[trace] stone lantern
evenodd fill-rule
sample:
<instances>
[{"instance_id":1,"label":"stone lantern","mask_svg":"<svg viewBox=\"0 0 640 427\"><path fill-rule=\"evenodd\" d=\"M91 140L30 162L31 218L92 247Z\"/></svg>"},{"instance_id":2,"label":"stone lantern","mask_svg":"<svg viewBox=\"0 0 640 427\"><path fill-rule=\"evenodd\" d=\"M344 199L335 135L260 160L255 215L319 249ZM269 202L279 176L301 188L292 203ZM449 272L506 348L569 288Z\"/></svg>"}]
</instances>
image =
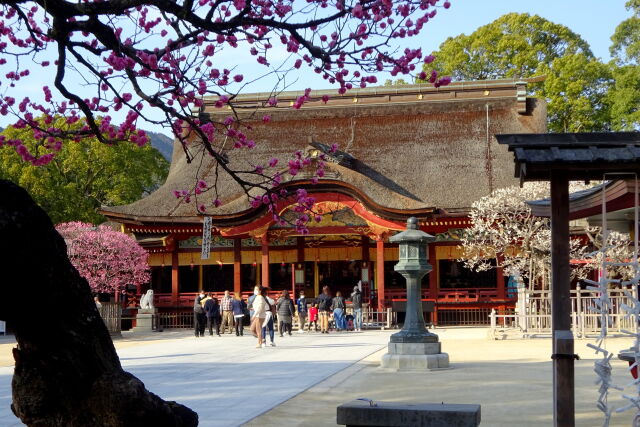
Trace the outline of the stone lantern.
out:
<instances>
[{"instance_id":1,"label":"stone lantern","mask_svg":"<svg viewBox=\"0 0 640 427\"><path fill-rule=\"evenodd\" d=\"M441 352L441 347L436 334L431 333L426 329L423 317L421 294L421 278L433 269L427 259L427 243L434 241L434 237L418 229L418 220L414 217L407 219L407 230L390 237L390 242L399 243L399 261L393 268L405 277L407 290L406 315L402 330L392 335L388 346L389 352L383 356L381 366L385 368L400 369L433 369L450 367L448 354Z\"/></svg>"}]
</instances>

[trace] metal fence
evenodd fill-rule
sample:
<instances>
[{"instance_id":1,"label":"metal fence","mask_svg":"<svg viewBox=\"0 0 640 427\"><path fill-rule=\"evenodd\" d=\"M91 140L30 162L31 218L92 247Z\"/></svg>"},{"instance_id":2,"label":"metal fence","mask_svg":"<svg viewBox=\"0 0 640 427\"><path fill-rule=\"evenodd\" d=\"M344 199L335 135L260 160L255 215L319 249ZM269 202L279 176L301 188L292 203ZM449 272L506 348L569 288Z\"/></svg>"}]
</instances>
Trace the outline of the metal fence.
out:
<instances>
[{"instance_id":1,"label":"metal fence","mask_svg":"<svg viewBox=\"0 0 640 427\"><path fill-rule=\"evenodd\" d=\"M551 296L550 291L528 291L521 288L518 293L518 300L515 311L511 313L496 313L493 309L488 316L491 329L494 334L511 330L519 332L524 337L551 333ZM574 336L583 338L588 336L600 334L603 319L601 315L594 311L599 292L583 289L579 286L571 292L572 321L571 328ZM611 307L606 316L607 327L610 332L619 333L623 330L635 330L634 318L626 313L622 308L625 304L629 306L634 305L620 287L608 290Z\"/></svg>"}]
</instances>

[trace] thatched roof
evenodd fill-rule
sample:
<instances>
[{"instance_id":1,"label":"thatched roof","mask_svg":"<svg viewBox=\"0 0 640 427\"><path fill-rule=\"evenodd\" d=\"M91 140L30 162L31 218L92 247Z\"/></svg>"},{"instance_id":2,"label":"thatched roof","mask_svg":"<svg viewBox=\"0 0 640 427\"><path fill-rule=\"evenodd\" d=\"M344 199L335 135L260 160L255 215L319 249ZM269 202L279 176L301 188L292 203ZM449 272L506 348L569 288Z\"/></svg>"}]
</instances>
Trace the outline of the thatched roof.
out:
<instances>
[{"instance_id":1,"label":"thatched roof","mask_svg":"<svg viewBox=\"0 0 640 427\"><path fill-rule=\"evenodd\" d=\"M525 99L525 81L500 80L485 82L464 82L437 89L419 85L375 88L357 91L333 98L325 105L320 99L323 93L312 92L313 100L297 111L288 106L299 94L295 92L280 94L278 107L256 109L256 100L267 98L259 94L238 97L240 113L253 127L247 134L257 143L256 148L232 150L228 153L231 166L248 169L257 164L265 165L270 157L278 157L284 165L294 151L318 148L318 143L328 145L337 142L342 155L328 166L325 178L316 187L308 183L308 177L298 175L290 184L307 185L310 190L337 191L351 195L382 217L438 209L451 212L465 211L476 200L488 194L491 189L517 184L513 174L513 159L506 147L498 145L493 135L503 133L538 133L546 131L546 108L543 100ZM146 198L129 205L103 208L103 213L116 221L150 223L197 223L196 203L182 203L171 194L174 189L190 189L204 172L206 182L214 182L215 165L208 156L197 155L189 164L181 147L175 146L170 172L165 184ZM218 185L223 206L208 210L218 222L243 223L255 216L239 186L220 170ZM217 120L229 115L230 111L209 106L206 111ZM271 115L270 123L262 124L263 114ZM198 145L195 141L190 148L197 153ZM208 194L203 201L210 202L212 197Z\"/></svg>"}]
</instances>

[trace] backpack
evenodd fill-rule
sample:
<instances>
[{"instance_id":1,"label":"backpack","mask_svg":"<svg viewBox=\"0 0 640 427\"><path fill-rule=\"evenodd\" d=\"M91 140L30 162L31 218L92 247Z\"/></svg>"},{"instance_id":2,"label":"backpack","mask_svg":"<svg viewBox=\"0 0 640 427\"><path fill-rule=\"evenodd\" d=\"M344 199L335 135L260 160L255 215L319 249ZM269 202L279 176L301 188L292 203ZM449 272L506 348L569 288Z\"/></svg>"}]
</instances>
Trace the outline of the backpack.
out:
<instances>
[{"instance_id":1,"label":"backpack","mask_svg":"<svg viewBox=\"0 0 640 427\"><path fill-rule=\"evenodd\" d=\"M332 299L329 297L324 296L324 294L319 298L319 302L318 306L319 310L327 311L330 310Z\"/></svg>"}]
</instances>

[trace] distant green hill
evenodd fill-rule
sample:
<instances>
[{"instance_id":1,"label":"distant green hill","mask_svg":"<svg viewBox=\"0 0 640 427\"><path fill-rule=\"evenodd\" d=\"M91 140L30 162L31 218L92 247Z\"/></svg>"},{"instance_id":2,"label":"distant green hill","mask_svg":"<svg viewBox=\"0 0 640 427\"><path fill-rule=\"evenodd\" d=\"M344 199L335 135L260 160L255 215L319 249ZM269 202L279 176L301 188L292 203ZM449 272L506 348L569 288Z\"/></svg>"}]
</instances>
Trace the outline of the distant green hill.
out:
<instances>
[{"instance_id":1,"label":"distant green hill","mask_svg":"<svg viewBox=\"0 0 640 427\"><path fill-rule=\"evenodd\" d=\"M173 139L163 134L149 131L145 131L149 137L151 146L157 149L167 161L171 162L172 153L173 149Z\"/></svg>"}]
</instances>

